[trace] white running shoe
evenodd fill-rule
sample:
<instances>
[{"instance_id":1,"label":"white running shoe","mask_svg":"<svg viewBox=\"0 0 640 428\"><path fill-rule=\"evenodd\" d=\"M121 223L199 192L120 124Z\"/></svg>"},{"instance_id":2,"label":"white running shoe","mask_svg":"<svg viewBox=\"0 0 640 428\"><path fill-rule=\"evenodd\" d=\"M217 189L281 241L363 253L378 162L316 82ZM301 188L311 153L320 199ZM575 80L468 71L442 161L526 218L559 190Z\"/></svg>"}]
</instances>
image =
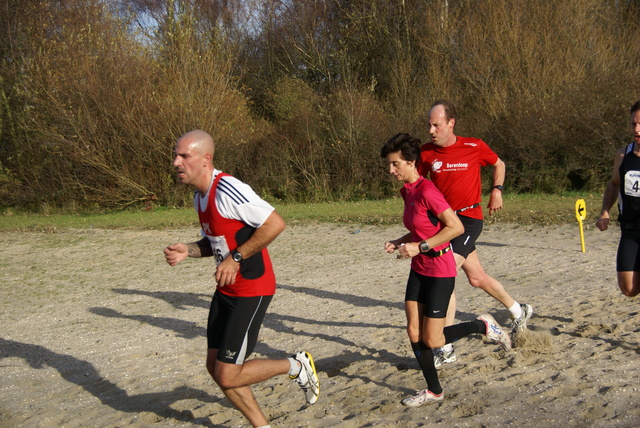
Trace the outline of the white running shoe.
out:
<instances>
[{"instance_id":1,"label":"white running shoe","mask_svg":"<svg viewBox=\"0 0 640 428\"><path fill-rule=\"evenodd\" d=\"M511 338L490 314L483 314L477 318L485 322L486 326L486 337L492 341L500 345L505 351L509 351L511 348Z\"/></svg>"},{"instance_id":2,"label":"white running shoe","mask_svg":"<svg viewBox=\"0 0 640 428\"><path fill-rule=\"evenodd\" d=\"M533 313L533 308L528 304L521 304L522 314L520 318L514 318L511 324L512 334L517 334L523 332L526 328L527 322L531 317Z\"/></svg>"},{"instance_id":3,"label":"white running shoe","mask_svg":"<svg viewBox=\"0 0 640 428\"><path fill-rule=\"evenodd\" d=\"M304 391L306 400L310 404L314 404L318 399L320 391L320 385L313 359L309 352L299 352L292 357L301 364L301 369L298 375L294 376L290 376L290 378L296 381Z\"/></svg>"},{"instance_id":4,"label":"white running shoe","mask_svg":"<svg viewBox=\"0 0 640 428\"><path fill-rule=\"evenodd\" d=\"M436 369L440 369L443 364L456 362L457 358L455 351L453 347L448 351L443 347L439 348L434 348L433 350L434 358L434 362Z\"/></svg>"},{"instance_id":5,"label":"white running shoe","mask_svg":"<svg viewBox=\"0 0 640 428\"><path fill-rule=\"evenodd\" d=\"M428 403L438 402L443 401L444 397L444 391L438 395L434 394L427 389L418 392L414 395L406 398L401 401L401 405L402 404L409 407L418 407Z\"/></svg>"}]
</instances>

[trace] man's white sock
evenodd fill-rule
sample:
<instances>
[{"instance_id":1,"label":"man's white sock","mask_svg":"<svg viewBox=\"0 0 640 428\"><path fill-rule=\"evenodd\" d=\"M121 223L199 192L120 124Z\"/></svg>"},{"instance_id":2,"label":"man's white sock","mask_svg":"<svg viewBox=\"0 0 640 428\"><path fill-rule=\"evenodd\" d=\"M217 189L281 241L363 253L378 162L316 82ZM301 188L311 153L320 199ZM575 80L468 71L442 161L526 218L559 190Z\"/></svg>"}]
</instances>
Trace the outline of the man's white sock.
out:
<instances>
[{"instance_id":1,"label":"man's white sock","mask_svg":"<svg viewBox=\"0 0 640 428\"><path fill-rule=\"evenodd\" d=\"M515 302L512 307L509 308L509 310L513 318L519 318L523 315L521 305L517 302Z\"/></svg>"},{"instance_id":2,"label":"man's white sock","mask_svg":"<svg viewBox=\"0 0 640 428\"><path fill-rule=\"evenodd\" d=\"M300 362L295 359L296 358L289 357L288 359L290 363L290 369L288 373L290 377L294 377L295 378L300 372L302 367Z\"/></svg>"}]
</instances>

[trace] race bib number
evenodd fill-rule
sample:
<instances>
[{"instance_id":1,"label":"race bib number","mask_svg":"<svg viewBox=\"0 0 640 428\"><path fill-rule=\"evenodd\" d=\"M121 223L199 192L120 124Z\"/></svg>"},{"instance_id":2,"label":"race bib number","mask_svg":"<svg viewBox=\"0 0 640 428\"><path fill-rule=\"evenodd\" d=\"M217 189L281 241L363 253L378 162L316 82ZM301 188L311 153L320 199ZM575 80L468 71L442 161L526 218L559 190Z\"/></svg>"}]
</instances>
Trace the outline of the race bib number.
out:
<instances>
[{"instance_id":1,"label":"race bib number","mask_svg":"<svg viewBox=\"0 0 640 428\"><path fill-rule=\"evenodd\" d=\"M227 256L230 253L226 239L224 236L212 236L206 235L209 241L213 251L213 256L216 261L216 265L220 265L220 264Z\"/></svg>"},{"instance_id":2,"label":"race bib number","mask_svg":"<svg viewBox=\"0 0 640 428\"><path fill-rule=\"evenodd\" d=\"M625 174L624 191L625 195L636 197L640 197L640 171L629 171Z\"/></svg>"}]
</instances>

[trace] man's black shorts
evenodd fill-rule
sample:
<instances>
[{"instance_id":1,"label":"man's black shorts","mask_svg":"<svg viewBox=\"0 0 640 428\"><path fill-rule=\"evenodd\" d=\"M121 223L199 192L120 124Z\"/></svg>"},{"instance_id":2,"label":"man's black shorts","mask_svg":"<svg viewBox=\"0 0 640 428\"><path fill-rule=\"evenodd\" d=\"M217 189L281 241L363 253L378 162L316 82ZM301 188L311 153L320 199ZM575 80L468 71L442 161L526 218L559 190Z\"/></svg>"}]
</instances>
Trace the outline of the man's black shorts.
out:
<instances>
[{"instance_id":1,"label":"man's black shorts","mask_svg":"<svg viewBox=\"0 0 640 428\"><path fill-rule=\"evenodd\" d=\"M626 230L625 228L621 228L621 235L617 253L616 265L617 264L616 270L619 272L629 271L640 272L640 230Z\"/></svg>"},{"instance_id":2,"label":"man's black shorts","mask_svg":"<svg viewBox=\"0 0 640 428\"><path fill-rule=\"evenodd\" d=\"M462 256L466 259L470 253L472 253L476 248L475 244L483 229L483 220L467 217L462 215L458 215L464 227L464 232L460 235L452 240L451 241L451 245L454 253Z\"/></svg>"},{"instance_id":3,"label":"man's black shorts","mask_svg":"<svg viewBox=\"0 0 640 428\"><path fill-rule=\"evenodd\" d=\"M243 364L245 360L253 351L257 342L258 334L266 312L273 296L239 297L232 297L216 291L213 296L208 318L207 335L208 349L219 349L217 360L232 364Z\"/></svg>"}]
</instances>

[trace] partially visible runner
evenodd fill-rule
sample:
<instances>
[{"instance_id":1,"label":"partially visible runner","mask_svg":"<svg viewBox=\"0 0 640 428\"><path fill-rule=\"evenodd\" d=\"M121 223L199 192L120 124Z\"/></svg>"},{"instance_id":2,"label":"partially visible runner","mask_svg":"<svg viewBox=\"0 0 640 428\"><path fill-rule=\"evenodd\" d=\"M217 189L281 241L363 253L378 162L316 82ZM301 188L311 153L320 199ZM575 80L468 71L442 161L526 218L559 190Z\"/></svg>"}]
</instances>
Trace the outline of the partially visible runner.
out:
<instances>
[{"instance_id":1,"label":"partially visible runner","mask_svg":"<svg viewBox=\"0 0 640 428\"><path fill-rule=\"evenodd\" d=\"M287 374L301 386L309 404L314 404L318 398L320 385L312 357L308 352L300 352L287 359L247 359L254 349L263 319L277 286L267 247L285 228L284 221L271 205L264 201L246 184L213 167L214 143L210 135L200 129L185 134L176 142L174 165L180 182L196 187L194 205L200 219L202 239L188 244L176 243L168 246L164 251L167 263L174 266L188 257L214 257L217 264L215 275L217 286L210 308L207 329L208 348L206 365L209 373L233 405L246 417L253 427L270 427L253 394L249 386L282 374Z\"/></svg>"},{"instance_id":2,"label":"partially visible runner","mask_svg":"<svg viewBox=\"0 0 640 428\"><path fill-rule=\"evenodd\" d=\"M423 145L419 170L421 175L429 178L441 192L464 225L465 232L451 241L457 267L462 267L471 285L482 289L501 303L509 310L512 320L512 332L514 336L526 329L526 325L533 312L533 308L527 304L520 304L509 295L500 282L486 273L481 264L475 244L483 228L483 213L481 205L481 167L493 165L493 184L488 205L490 215L502 208L502 194L505 175L505 164L488 146L484 141L474 138L455 136L454 129L457 118L455 107L447 100L439 100L432 105L429 114L429 130L432 141ZM447 345L435 363L438 368L444 363L457 361L453 346ZM456 308L456 298L454 292L447 316L447 325L451 325L455 320Z\"/></svg>"},{"instance_id":3,"label":"partially visible runner","mask_svg":"<svg viewBox=\"0 0 640 428\"><path fill-rule=\"evenodd\" d=\"M381 156L389 163L389 172L399 181L405 183L400 191L404 201L403 223L410 232L399 238L385 243L385 251L390 254L398 250L400 258L411 258L411 267L405 294L405 309L407 321L407 331L413 351L427 383L427 388L401 401L404 406L417 407L427 403L442 401L444 397L434 360L433 347L437 353L442 346L474 333L478 333L499 344L507 351L512 347L510 337L488 313L473 321L445 327L445 318L449 301L454 289L457 270L449 241L464 231L463 225L433 184L419 174L416 164L420 157L420 140L402 132L388 140L381 149Z\"/></svg>"},{"instance_id":4,"label":"partially visible runner","mask_svg":"<svg viewBox=\"0 0 640 428\"><path fill-rule=\"evenodd\" d=\"M630 110L630 122L634 137L633 142L618 150L615 159L612 175L604 191L601 213L596 225L600 231L607 230L610 222L610 210L614 203L618 200L619 219L621 231L621 235L617 252L616 268L619 288L625 296L633 297L640 293L640 100L633 104Z\"/></svg>"}]
</instances>

